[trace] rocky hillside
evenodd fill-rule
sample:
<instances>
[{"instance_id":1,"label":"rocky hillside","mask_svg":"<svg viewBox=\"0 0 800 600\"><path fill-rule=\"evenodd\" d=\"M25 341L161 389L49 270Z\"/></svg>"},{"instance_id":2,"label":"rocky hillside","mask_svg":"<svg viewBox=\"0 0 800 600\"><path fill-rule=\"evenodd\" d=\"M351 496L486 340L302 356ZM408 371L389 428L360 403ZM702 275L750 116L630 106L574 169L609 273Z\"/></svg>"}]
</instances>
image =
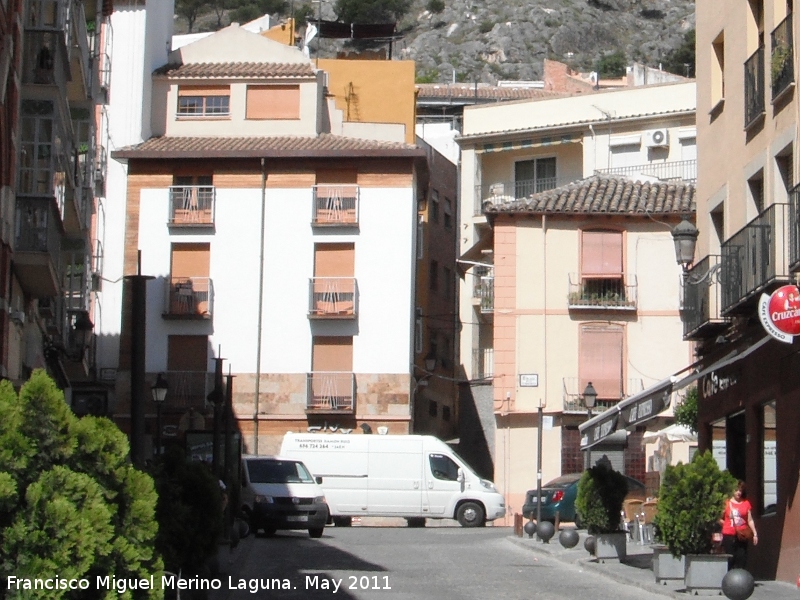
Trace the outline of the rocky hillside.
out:
<instances>
[{"instance_id":1,"label":"rocky hillside","mask_svg":"<svg viewBox=\"0 0 800 600\"><path fill-rule=\"evenodd\" d=\"M635 61L655 67L683 42L685 33L694 28L694 0L445 0L443 11L431 12L440 3L435 0L415 0L411 10L398 27L405 36L395 44L396 56L416 60L418 79L429 82L474 81L493 83L499 80L528 80L541 78L543 58L559 60L580 71L592 70L600 57L621 51L629 63ZM324 39L321 54L333 55L340 44ZM331 2L323 2L323 19L335 19ZM181 24L176 21L176 33Z\"/></svg>"}]
</instances>

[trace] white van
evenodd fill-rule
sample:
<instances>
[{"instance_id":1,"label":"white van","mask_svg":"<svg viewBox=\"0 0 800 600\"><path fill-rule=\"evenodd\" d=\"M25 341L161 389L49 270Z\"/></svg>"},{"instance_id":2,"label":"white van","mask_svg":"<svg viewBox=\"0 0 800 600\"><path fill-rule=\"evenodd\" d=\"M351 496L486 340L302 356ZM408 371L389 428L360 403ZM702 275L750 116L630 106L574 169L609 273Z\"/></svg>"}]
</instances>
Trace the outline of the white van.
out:
<instances>
[{"instance_id":1,"label":"white van","mask_svg":"<svg viewBox=\"0 0 800 600\"><path fill-rule=\"evenodd\" d=\"M318 477L313 477L303 462L295 458L268 456L242 456L241 488L241 508L247 514L252 532L257 532L262 528L267 536L273 535L279 529L307 529L311 538L320 538L329 517L329 513L324 493L319 484L322 480Z\"/></svg>"},{"instance_id":2,"label":"white van","mask_svg":"<svg viewBox=\"0 0 800 600\"><path fill-rule=\"evenodd\" d=\"M323 487L334 524L346 527L353 516L382 516L405 517L410 526L424 526L425 518L455 518L463 527L474 527L504 516L506 511L504 499L492 482L480 478L443 441L431 436L407 435L339 435L286 433L281 450L283 456L302 460L314 475L323 477Z\"/></svg>"}]
</instances>

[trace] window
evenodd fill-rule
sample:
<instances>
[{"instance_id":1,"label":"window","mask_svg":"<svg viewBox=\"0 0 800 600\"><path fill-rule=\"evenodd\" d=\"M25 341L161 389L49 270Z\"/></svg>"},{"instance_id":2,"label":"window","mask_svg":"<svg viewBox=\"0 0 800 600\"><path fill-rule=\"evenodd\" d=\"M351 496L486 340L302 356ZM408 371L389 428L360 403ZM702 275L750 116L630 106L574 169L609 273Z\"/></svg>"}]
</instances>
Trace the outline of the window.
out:
<instances>
[{"instance_id":1,"label":"window","mask_svg":"<svg viewBox=\"0 0 800 600\"><path fill-rule=\"evenodd\" d=\"M179 117L225 117L229 116L230 91L229 86L180 86L178 93L178 109L177 113Z\"/></svg>"},{"instance_id":2,"label":"window","mask_svg":"<svg viewBox=\"0 0 800 600\"><path fill-rule=\"evenodd\" d=\"M206 317L210 315L211 304L210 266L210 243L176 243L171 246L171 268L169 294L169 304L166 313L171 315Z\"/></svg>"},{"instance_id":3,"label":"window","mask_svg":"<svg viewBox=\"0 0 800 600\"><path fill-rule=\"evenodd\" d=\"M264 120L268 119L277 120L300 119L300 85L251 85L247 87L246 100L247 105L246 112L246 119L255 120Z\"/></svg>"},{"instance_id":4,"label":"window","mask_svg":"<svg viewBox=\"0 0 800 600\"><path fill-rule=\"evenodd\" d=\"M439 223L439 198L438 191L434 190L431 190L430 201L431 203L429 212L430 214L430 219L434 222Z\"/></svg>"},{"instance_id":5,"label":"window","mask_svg":"<svg viewBox=\"0 0 800 600\"><path fill-rule=\"evenodd\" d=\"M641 156L641 143L635 144L627 144L610 147L610 168L617 168L641 165L644 161Z\"/></svg>"},{"instance_id":6,"label":"window","mask_svg":"<svg viewBox=\"0 0 800 600\"><path fill-rule=\"evenodd\" d=\"M312 351L312 371L317 372L352 372L353 368L353 336L314 336L312 342L313 346Z\"/></svg>"},{"instance_id":7,"label":"window","mask_svg":"<svg viewBox=\"0 0 800 600\"><path fill-rule=\"evenodd\" d=\"M449 406L443 406L442 409L442 419L445 421L449 421L451 416L451 410Z\"/></svg>"},{"instance_id":8,"label":"window","mask_svg":"<svg viewBox=\"0 0 800 600\"><path fill-rule=\"evenodd\" d=\"M417 259L422 259L424 256L424 219L422 215L418 215L417 234L416 244L417 250Z\"/></svg>"},{"instance_id":9,"label":"window","mask_svg":"<svg viewBox=\"0 0 800 600\"><path fill-rule=\"evenodd\" d=\"M206 384L209 352L208 343L208 337L204 335L168 335L167 378L169 388L170 406L184 410L193 407L204 411L206 399Z\"/></svg>"},{"instance_id":10,"label":"window","mask_svg":"<svg viewBox=\"0 0 800 600\"><path fill-rule=\"evenodd\" d=\"M775 157L777 172L778 177L783 189L781 191L788 194L788 191L792 189L793 185L793 148L790 146L779 155Z\"/></svg>"},{"instance_id":11,"label":"window","mask_svg":"<svg viewBox=\"0 0 800 600\"><path fill-rule=\"evenodd\" d=\"M515 165L515 198L523 198L535 193L555 188L556 186L556 157L548 157L516 162Z\"/></svg>"},{"instance_id":12,"label":"window","mask_svg":"<svg viewBox=\"0 0 800 600\"><path fill-rule=\"evenodd\" d=\"M451 299L453 295L454 280L452 274L452 270L447 267L443 267L444 287L444 293L447 300Z\"/></svg>"},{"instance_id":13,"label":"window","mask_svg":"<svg viewBox=\"0 0 800 600\"><path fill-rule=\"evenodd\" d=\"M429 400L429 416L433 417L437 417L438 415L438 405L436 401L434 400Z\"/></svg>"},{"instance_id":14,"label":"window","mask_svg":"<svg viewBox=\"0 0 800 600\"><path fill-rule=\"evenodd\" d=\"M352 318L356 313L356 280L354 276L354 259L355 247L354 243L317 243L314 247L314 276L312 280L310 315L320 317L333 317Z\"/></svg>"},{"instance_id":15,"label":"window","mask_svg":"<svg viewBox=\"0 0 800 600\"><path fill-rule=\"evenodd\" d=\"M581 280L580 299L595 300L599 303L624 301L626 291L623 279L623 272L622 233L614 231L583 231L581 237Z\"/></svg>"},{"instance_id":16,"label":"window","mask_svg":"<svg viewBox=\"0 0 800 600\"><path fill-rule=\"evenodd\" d=\"M447 230L452 228L452 215L453 211L451 198L445 197L444 202L444 226Z\"/></svg>"},{"instance_id":17,"label":"window","mask_svg":"<svg viewBox=\"0 0 800 600\"><path fill-rule=\"evenodd\" d=\"M764 209L764 187L763 170L762 170L748 180L748 184L749 196L755 207L756 214L760 214Z\"/></svg>"},{"instance_id":18,"label":"window","mask_svg":"<svg viewBox=\"0 0 800 600\"><path fill-rule=\"evenodd\" d=\"M711 63L711 104L712 110L718 106L724 99L725 95L724 69L725 65L724 60L724 32L721 32L716 39L712 42Z\"/></svg>"},{"instance_id":19,"label":"window","mask_svg":"<svg viewBox=\"0 0 800 600\"><path fill-rule=\"evenodd\" d=\"M429 289L432 291L437 291L439 286L438 281L438 263L435 259L430 261L429 278Z\"/></svg>"},{"instance_id":20,"label":"window","mask_svg":"<svg viewBox=\"0 0 800 600\"><path fill-rule=\"evenodd\" d=\"M616 325L583 325L580 330L579 355L579 390L584 390L589 381L597 391L599 400L605 400L616 401L622 398L624 390L622 385L623 375L623 327Z\"/></svg>"},{"instance_id":21,"label":"window","mask_svg":"<svg viewBox=\"0 0 800 600\"><path fill-rule=\"evenodd\" d=\"M53 117L54 105L49 101L23 100L21 106L20 131L19 176L17 187L18 194L52 195L54 191L53 186L55 180L54 171L55 166L53 156L54 121Z\"/></svg>"},{"instance_id":22,"label":"window","mask_svg":"<svg viewBox=\"0 0 800 600\"><path fill-rule=\"evenodd\" d=\"M437 479L448 481L457 481L459 468L457 464L449 457L441 454L429 454L429 462L432 475Z\"/></svg>"},{"instance_id":23,"label":"window","mask_svg":"<svg viewBox=\"0 0 800 600\"><path fill-rule=\"evenodd\" d=\"M776 433L777 413L775 400L763 404L761 417L762 425L762 482L761 480L763 514L774 513L777 509L777 438Z\"/></svg>"},{"instance_id":24,"label":"window","mask_svg":"<svg viewBox=\"0 0 800 600\"><path fill-rule=\"evenodd\" d=\"M423 333L422 310L419 306L415 310L415 354L421 354L423 350Z\"/></svg>"}]
</instances>

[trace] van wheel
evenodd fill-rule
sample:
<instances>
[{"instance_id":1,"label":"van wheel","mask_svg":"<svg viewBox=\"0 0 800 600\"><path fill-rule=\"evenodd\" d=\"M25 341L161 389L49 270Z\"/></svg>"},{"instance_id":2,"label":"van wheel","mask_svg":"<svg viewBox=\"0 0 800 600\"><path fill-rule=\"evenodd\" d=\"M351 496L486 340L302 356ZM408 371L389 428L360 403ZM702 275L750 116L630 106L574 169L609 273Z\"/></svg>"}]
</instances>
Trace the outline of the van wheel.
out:
<instances>
[{"instance_id":1,"label":"van wheel","mask_svg":"<svg viewBox=\"0 0 800 600\"><path fill-rule=\"evenodd\" d=\"M321 538L324 530L324 526L319 528L311 528L308 530L310 538Z\"/></svg>"},{"instance_id":2,"label":"van wheel","mask_svg":"<svg viewBox=\"0 0 800 600\"><path fill-rule=\"evenodd\" d=\"M350 527L352 524L352 518L348 516L343 517L333 517L333 524L337 527Z\"/></svg>"},{"instance_id":3,"label":"van wheel","mask_svg":"<svg viewBox=\"0 0 800 600\"><path fill-rule=\"evenodd\" d=\"M423 517L418 517L414 518L407 518L406 520L409 528L424 528L426 524L426 519Z\"/></svg>"},{"instance_id":4,"label":"van wheel","mask_svg":"<svg viewBox=\"0 0 800 600\"><path fill-rule=\"evenodd\" d=\"M458 508L456 516L459 523L462 527L475 527L482 526L485 521L484 509L479 504L472 502L466 502Z\"/></svg>"}]
</instances>

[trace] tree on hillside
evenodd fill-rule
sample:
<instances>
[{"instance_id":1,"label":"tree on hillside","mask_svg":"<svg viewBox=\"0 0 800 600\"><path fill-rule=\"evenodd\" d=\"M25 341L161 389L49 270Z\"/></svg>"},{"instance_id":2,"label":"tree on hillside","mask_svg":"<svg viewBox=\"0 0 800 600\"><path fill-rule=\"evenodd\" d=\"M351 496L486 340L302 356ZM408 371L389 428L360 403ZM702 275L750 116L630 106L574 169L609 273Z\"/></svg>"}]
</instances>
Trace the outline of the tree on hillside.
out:
<instances>
[{"instance_id":1,"label":"tree on hillside","mask_svg":"<svg viewBox=\"0 0 800 600\"><path fill-rule=\"evenodd\" d=\"M287 14L288 4L286 0L232 0L230 3L232 10L230 14L230 18L231 22L246 23L267 14L272 15L283 15Z\"/></svg>"},{"instance_id":2,"label":"tree on hillside","mask_svg":"<svg viewBox=\"0 0 800 600\"><path fill-rule=\"evenodd\" d=\"M187 20L188 33L192 33L196 19L201 13L206 11L209 8L210 0L175 0L175 14Z\"/></svg>"},{"instance_id":3,"label":"tree on hillside","mask_svg":"<svg viewBox=\"0 0 800 600\"><path fill-rule=\"evenodd\" d=\"M624 52L618 51L603 56L597 61L595 69L598 73L600 77L620 77L624 76L626 72L627 62Z\"/></svg>"},{"instance_id":4,"label":"tree on hillside","mask_svg":"<svg viewBox=\"0 0 800 600\"><path fill-rule=\"evenodd\" d=\"M399 21L407 14L411 7L411 0L337 0L335 6L339 21L353 23L389 23Z\"/></svg>"},{"instance_id":5,"label":"tree on hillside","mask_svg":"<svg viewBox=\"0 0 800 600\"><path fill-rule=\"evenodd\" d=\"M119 578L141 578L159 574L163 569L161 559L155 550L155 539L158 527L155 519L156 495L152 478L128 464L129 445L125 436L109 419L86 416L79 420L67 406L62 393L44 371L36 370L18 395L8 380L0 382L0 572L23 578L89 578L93 586L96 576L115 576ZM57 597L78 600L85 598L117 598L115 590L86 590L66 593ZM134 590L118 597L128 600L163 598L163 590ZM25 596L32 598L52 598L52 592L41 590Z\"/></svg>"},{"instance_id":6,"label":"tree on hillside","mask_svg":"<svg viewBox=\"0 0 800 600\"><path fill-rule=\"evenodd\" d=\"M687 77L695 77L695 58L696 32L693 28L684 35L684 39L681 45L668 54L662 63L662 68L669 72Z\"/></svg>"}]
</instances>

